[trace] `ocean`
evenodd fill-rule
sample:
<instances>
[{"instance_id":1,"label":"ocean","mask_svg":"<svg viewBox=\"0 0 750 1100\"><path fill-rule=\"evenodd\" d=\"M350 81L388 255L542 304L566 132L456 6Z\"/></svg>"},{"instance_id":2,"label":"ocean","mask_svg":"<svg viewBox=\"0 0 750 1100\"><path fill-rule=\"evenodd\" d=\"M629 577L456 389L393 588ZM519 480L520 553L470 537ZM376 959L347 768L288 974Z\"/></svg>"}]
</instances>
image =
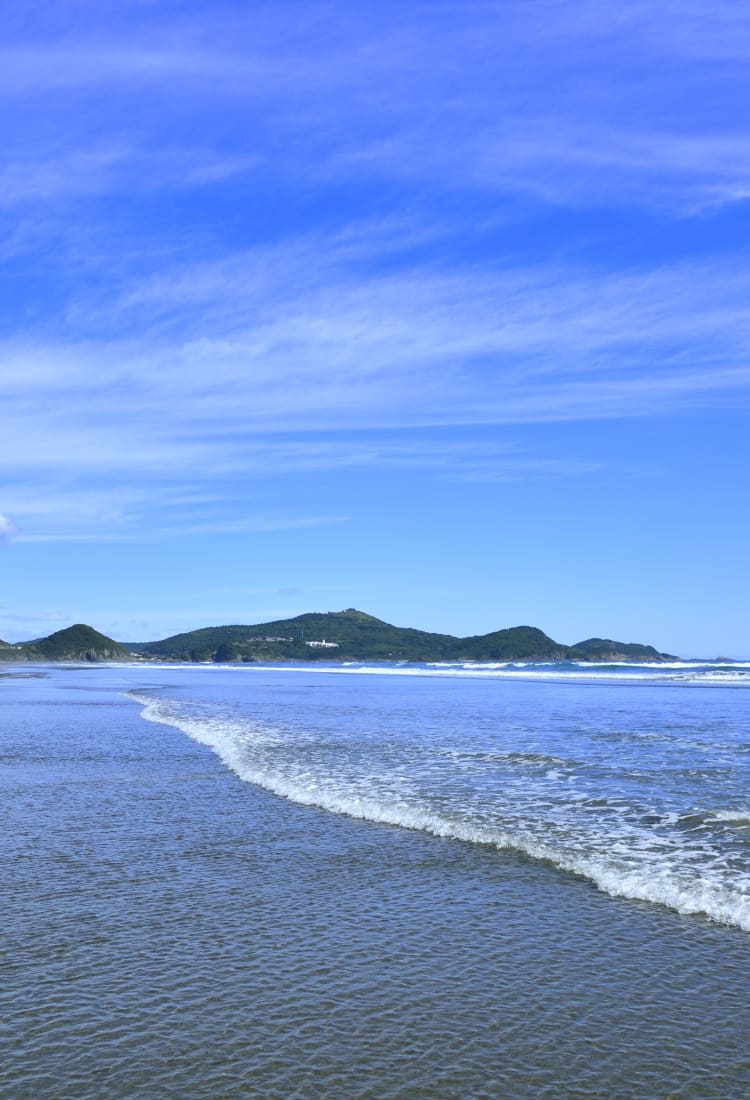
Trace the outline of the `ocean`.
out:
<instances>
[{"instance_id":1,"label":"ocean","mask_svg":"<svg viewBox=\"0 0 750 1100\"><path fill-rule=\"evenodd\" d=\"M564 1098L748 1100L750 1080L750 665L697 663L665 665L586 665L8 666L0 676L0 792L4 825L0 880L0 1093L12 1100L238 1100L242 1098L361 1100Z\"/></svg>"}]
</instances>

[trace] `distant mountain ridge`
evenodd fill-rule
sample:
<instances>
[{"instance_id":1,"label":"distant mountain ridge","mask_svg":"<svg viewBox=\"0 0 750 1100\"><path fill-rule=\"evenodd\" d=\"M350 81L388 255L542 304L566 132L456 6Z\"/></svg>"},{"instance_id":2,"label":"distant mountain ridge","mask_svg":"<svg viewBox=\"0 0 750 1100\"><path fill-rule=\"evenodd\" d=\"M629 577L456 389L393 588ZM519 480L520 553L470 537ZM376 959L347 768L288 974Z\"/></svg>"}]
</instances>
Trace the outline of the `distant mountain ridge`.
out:
<instances>
[{"instance_id":1,"label":"distant mountain ridge","mask_svg":"<svg viewBox=\"0 0 750 1100\"><path fill-rule=\"evenodd\" d=\"M460 638L450 635L398 627L353 608L338 612L306 613L287 619L252 625L230 625L198 629L149 643L119 643L82 623L16 647L0 642L0 660L51 662L127 661L137 658L198 662L355 660L426 661L552 661L575 660L597 662L629 660L661 661L678 659L647 645L591 638L572 646L559 643L539 629L527 625L506 628L483 635Z\"/></svg>"},{"instance_id":2,"label":"distant mountain ridge","mask_svg":"<svg viewBox=\"0 0 750 1100\"><path fill-rule=\"evenodd\" d=\"M558 643L538 628L524 625L464 638L394 626L357 609L351 608L339 612L305 613L292 618L251 625L233 625L205 628L146 643L124 643L130 651L148 656L190 661L353 660L459 661L562 660L602 661L627 659L658 660L675 659L672 655L661 653L652 646L601 639L590 639L574 646Z\"/></svg>"}]
</instances>

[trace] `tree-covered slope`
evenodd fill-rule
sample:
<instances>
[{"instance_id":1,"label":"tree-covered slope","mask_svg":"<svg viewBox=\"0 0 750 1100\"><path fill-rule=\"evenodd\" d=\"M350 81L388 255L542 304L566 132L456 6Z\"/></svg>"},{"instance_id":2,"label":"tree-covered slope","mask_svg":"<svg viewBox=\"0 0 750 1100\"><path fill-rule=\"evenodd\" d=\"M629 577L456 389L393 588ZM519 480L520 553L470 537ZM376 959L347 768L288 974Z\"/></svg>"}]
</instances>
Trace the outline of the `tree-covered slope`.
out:
<instances>
[{"instance_id":1,"label":"tree-covered slope","mask_svg":"<svg viewBox=\"0 0 750 1100\"><path fill-rule=\"evenodd\" d=\"M613 653L620 653L619 643L606 643L599 654L592 640L582 644L584 648L572 647L557 642L536 627L524 626L503 629L485 635L463 638L394 626L356 609L337 612L307 613L292 618L251 625L234 625L206 628L176 635L154 642L127 645L131 651L162 658L198 661L265 660L332 660L489 661L527 660L613 659ZM652 647L630 646L632 657L658 659L660 655Z\"/></svg>"},{"instance_id":2,"label":"tree-covered slope","mask_svg":"<svg viewBox=\"0 0 750 1100\"><path fill-rule=\"evenodd\" d=\"M528 660L562 660L572 655L570 648L555 641L538 628L527 626L519 626L501 630L485 635L466 638L457 640L456 659L487 661Z\"/></svg>"},{"instance_id":3,"label":"tree-covered slope","mask_svg":"<svg viewBox=\"0 0 750 1100\"><path fill-rule=\"evenodd\" d=\"M90 662L128 660L135 654L156 658L191 661L313 661L320 660L459 661L658 660L671 659L651 646L592 637L572 647L557 642L535 626L519 626L464 638L396 626L352 608L339 612L307 613L291 618L250 625L232 625L204 628L148 643L119 643L81 623L18 647L0 641L0 661L83 661Z\"/></svg>"},{"instance_id":4,"label":"tree-covered slope","mask_svg":"<svg viewBox=\"0 0 750 1100\"><path fill-rule=\"evenodd\" d=\"M27 644L20 648L25 658L29 660L52 661L84 661L89 662L129 660L131 654L114 640L102 634L85 624L75 624L74 626L58 631L47 637Z\"/></svg>"},{"instance_id":5,"label":"tree-covered slope","mask_svg":"<svg viewBox=\"0 0 750 1100\"><path fill-rule=\"evenodd\" d=\"M4 641L0 640L0 662L17 661L24 659L23 654L18 647Z\"/></svg>"},{"instance_id":6,"label":"tree-covered slope","mask_svg":"<svg viewBox=\"0 0 750 1100\"><path fill-rule=\"evenodd\" d=\"M147 654L191 660L232 659L289 659L310 660L321 659L418 660L451 659L456 640L450 636L393 626L355 609L340 612L306 613L292 618L251 625L234 625L202 629L177 635L155 642L128 645L131 650Z\"/></svg>"},{"instance_id":7,"label":"tree-covered slope","mask_svg":"<svg viewBox=\"0 0 750 1100\"><path fill-rule=\"evenodd\" d=\"M622 643L611 639L591 638L575 644L573 648L584 655L584 659L601 661L626 660L666 660L675 658L668 654L661 653L652 646L635 643Z\"/></svg>"}]
</instances>

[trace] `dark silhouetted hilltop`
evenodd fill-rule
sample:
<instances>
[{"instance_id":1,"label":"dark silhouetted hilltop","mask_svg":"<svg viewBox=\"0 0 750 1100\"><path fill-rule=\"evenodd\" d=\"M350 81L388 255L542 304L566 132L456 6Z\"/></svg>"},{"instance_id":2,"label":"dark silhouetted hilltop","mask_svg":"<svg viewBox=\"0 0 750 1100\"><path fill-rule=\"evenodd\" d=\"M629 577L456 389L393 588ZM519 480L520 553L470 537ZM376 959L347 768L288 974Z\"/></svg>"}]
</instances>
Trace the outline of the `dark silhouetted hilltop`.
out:
<instances>
[{"instance_id":1,"label":"dark silhouetted hilltop","mask_svg":"<svg viewBox=\"0 0 750 1100\"><path fill-rule=\"evenodd\" d=\"M58 631L47 637L26 644L19 648L21 655L28 660L51 661L75 661L90 662L131 660L129 652L115 641L84 624L76 624L68 628Z\"/></svg>"}]
</instances>

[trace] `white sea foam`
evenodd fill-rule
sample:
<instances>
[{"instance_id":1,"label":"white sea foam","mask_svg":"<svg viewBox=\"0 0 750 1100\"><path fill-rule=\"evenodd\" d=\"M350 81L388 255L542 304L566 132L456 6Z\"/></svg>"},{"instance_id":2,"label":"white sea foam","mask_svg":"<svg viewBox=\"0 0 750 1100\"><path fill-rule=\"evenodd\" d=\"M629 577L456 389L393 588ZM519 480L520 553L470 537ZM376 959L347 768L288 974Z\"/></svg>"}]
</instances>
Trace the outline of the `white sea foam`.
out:
<instances>
[{"instance_id":1,"label":"white sea foam","mask_svg":"<svg viewBox=\"0 0 750 1100\"><path fill-rule=\"evenodd\" d=\"M555 805L546 805L551 817L545 824L529 805L525 819L482 816L460 802L441 804L438 810L422 796L411 792L408 776L389 775L390 789L379 789L373 777L340 774L301 763L293 754L300 740L286 732L244 719L237 721L209 711L129 692L130 697L143 706L142 716L148 721L171 726L212 749L238 777L294 802L360 819L427 832L435 836L519 851L587 879L612 896L659 903L684 914L702 914L718 922L750 931L750 879L740 876L729 877L713 852L698 841L681 853L678 839L665 849L663 839L655 841L653 831L623 820L628 806L611 804L612 819L620 822L617 832L608 836L591 832L583 844L580 835L566 833L564 820L555 818ZM714 819L742 824L750 820L744 813L714 813ZM599 802L573 791L568 799L582 810ZM552 768L546 778L553 783L562 775ZM670 824L667 816L653 815L663 824Z\"/></svg>"},{"instance_id":2,"label":"white sea foam","mask_svg":"<svg viewBox=\"0 0 750 1100\"><path fill-rule=\"evenodd\" d=\"M676 686L692 687L703 686L709 687L750 688L750 666L658 665L622 663L615 665L598 666L581 663L575 666L555 663L497 663L408 665L376 664L346 662L336 665L300 664L229 664L203 663L199 665L169 664L153 664L148 667L179 672L183 669L249 676L271 671L275 673L298 673L302 671L310 675L379 676L423 678L488 679L559 683L640 684L667 683ZM624 671L612 671L616 666Z\"/></svg>"},{"instance_id":3,"label":"white sea foam","mask_svg":"<svg viewBox=\"0 0 750 1100\"><path fill-rule=\"evenodd\" d=\"M724 811L716 811L713 815L715 820L746 827L750 827L750 809L746 810Z\"/></svg>"}]
</instances>

